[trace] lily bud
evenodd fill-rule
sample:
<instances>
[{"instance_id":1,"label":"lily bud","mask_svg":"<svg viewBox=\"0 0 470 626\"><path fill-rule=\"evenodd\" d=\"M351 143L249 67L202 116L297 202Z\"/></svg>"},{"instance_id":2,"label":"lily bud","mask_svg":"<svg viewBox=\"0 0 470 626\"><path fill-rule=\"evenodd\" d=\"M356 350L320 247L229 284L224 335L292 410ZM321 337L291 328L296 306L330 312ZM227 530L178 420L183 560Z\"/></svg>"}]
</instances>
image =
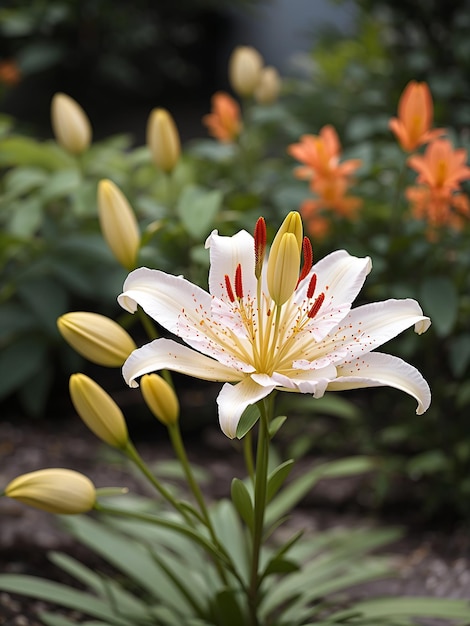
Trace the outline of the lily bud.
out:
<instances>
[{"instance_id":1,"label":"lily bud","mask_svg":"<svg viewBox=\"0 0 470 626\"><path fill-rule=\"evenodd\" d=\"M110 180L105 179L100 181L97 195L99 220L102 233L108 245L116 258L126 269L131 270L135 268L136 260L140 244L140 236L139 229L135 215L127 199L118 187Z\"/></svg>"},{"instance_id":2,"label":"lily bud","mask_svg":"<svg viewBox=\"0 0 470 626\"><path fill-rule=\"evenodd\" d=\"M178 399L172 387L160 376L156 374L147 374L141 377L140 385L143 397L147 405L157 419L164 424L169 426L177 422L179 417L179 404Z\"/></svg>"},{"instance_id":3,"label":"lily bud","mask_svg":"<svg viewBox=\"0 0 470 626\"><path fill-rule=\"evenodd\" d=\"M295 235L291 233L284 233L282 236L274 254L271 253L268 262L267 277L268 289L272 299L278 306L282 306L293 294L298 282L300 258L300 253Z\"/></svg>"},{"instance_id":4,"label":"lily bud","mask_svg":"<svg viewBox=\"0 0 470 626\"><path fill-rule=\"evenodd\" d=\"M233 52L229 60L229 79L232 89L239 95L245 97L253 95L254 92L260 81L261 71L264 64L263 58L257 50L249 46L237 46Z\"/></svg>"},{"instance_id":5,"label":"lily bud","mask_svg":"<svg viewBox=\"0 0 470 626\"><path fill-rule=\"evenodd\" d=\"M130 336L119 324L107 317L99 314L88 312L69 312L58 318L57 323L59 331L65 340L80 354L92 362L101 365L109 367L121 367L130 354L137 346Z\"/></svg>"},{"instance_id":6,"label":"lily bud","mask_svg":"<svg viewBox=\"0 0 470 626\"><path fill-rule=\"evenodd\" d=\"M151 152L152 158L156 166L167 173L171 172L176 165L180 157L181 150L179 133L172 116L166 109L158 108L154 108L151 113L148 120L146 137L148 146Z\"/></svg>"},{"instance_id":7,"label":"lily bud","mask_svg":"<svg viewBox=\"0 0 470 626\"><path fill-rule=\"evenodd\" d=\"M78 373L71 376L69 382L69 389L72 402L78 414L92 432L104 442L114 447L124 449L129 439L126 423L122 412L120 408L107 392L89 377L83 374Z\"/></svg>"},{"instance_id":8,"label":"lily bud","mask_svg":"<svg viewBox=\"0 0 470 626\"><path fill-rule=\"evenodd\" d=\"M12 480L4 490L4 495L28 505L51 513L62 514L78 514L87 512L93 508L96 500L96 492L93 483L84 475L73 470L50 468L24 474Z\"/></svg>"},{"instance_id":9,"label":"lily bud","mask_svg":"<svg viewBox=\"0 0 470 626\"><path fill-rule=\"evenodd\" d=\"M276 101L279 95L281 87L281 80L277 69L271 66L266 66L261 71L259 82L254 92L254 97L257 102L262 105L266 105L271 104Z\"/></svg>"},{"instance_id":10,"label":"lily bud","mask_svg":"<svg viewBox=\"0 0 470 626\"><path fill-rule=\"evenodd\" d=\"M88 148L91 142L92 135L92 131L89 119L80 105L71 97L63 93L57 93L52 97L51 108L51 121L54 134L57 141L64 149L72 154L80 154Z\"/></svg>"}]
</instances>

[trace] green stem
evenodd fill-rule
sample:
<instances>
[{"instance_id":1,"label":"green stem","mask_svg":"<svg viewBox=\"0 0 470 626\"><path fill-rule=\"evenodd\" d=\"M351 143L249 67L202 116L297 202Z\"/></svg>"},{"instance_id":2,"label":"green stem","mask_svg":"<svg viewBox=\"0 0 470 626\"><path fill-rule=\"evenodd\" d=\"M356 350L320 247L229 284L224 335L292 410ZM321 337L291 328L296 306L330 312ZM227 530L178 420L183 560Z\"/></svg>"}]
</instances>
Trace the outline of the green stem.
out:
<instances>
[{"instance_id":1,"label":"green stem","mask_svg":"<svg viewBox=\"0 0 470 626\"><path fill-rule=\"evenodd\" d=\"M259 423L256 463L254 498L254 519L252 541L252 552L250 584L248 594L250 617L252 626L259 626L257 615L257 610L259 602L259 589L260 579L258 571L263 537L264 518L266 505L267 482L269 455L269 438L268 427L269 423L268 404L264 400L258 403L261 415Z\"/></svg>"},{"instance_id":2,"label":"green stem","mask_svg":"<svg viewBox=\"0 0 470 626\"><path fill-rule=\"evenodd\" d=\"M402 215L402 211L400 211L400 199L402 192L407 170L406 163L406 158L402 164L398 174L395 189L394 198L392 206L392 214L390 224L390 232L392 236L399 232L399 227L401 220Z\"/></svg>"},{"instance_id":3,"label":"green stem","mask_svg":"<svg viewBox=\"0 0 470 626\"><path fill-rule=\"evenodd\" d=\"M255 472L252 445L252 429L248 431L248 432L243 439L243 447L245 463L249 477L254 484Z\"/></svg>"},{"instance_id":4,"label":"green stem","mask_svg":"<svg viewBox=\"0 0 470 626\"><path fill-rule=\"evenodd\" d=\"M181 464L189 487L198 505L205 524L209 532L212 542L220 549L222 549L212 524L203 494L194 476L191 465L189 461L181 434L179 423L168 424L168 431L175 453ZM226 574L218 561L214 561L223 582L227 584Z\"/></svg>"},{"instance_id":5,"label":"green stem","mask_svg":"<svg viewBox=\"0 0 470 626\"><path fill-rule=\"evenodd\" d=\"M171 493L154 475L143 460L130 440L129 441L126 447L123 451L126 455L139 469L143 474L167 502L171 504L184 518L186 522L193 526L193 521L183 506L174 497Z\"/></svg>"}]
</instances>

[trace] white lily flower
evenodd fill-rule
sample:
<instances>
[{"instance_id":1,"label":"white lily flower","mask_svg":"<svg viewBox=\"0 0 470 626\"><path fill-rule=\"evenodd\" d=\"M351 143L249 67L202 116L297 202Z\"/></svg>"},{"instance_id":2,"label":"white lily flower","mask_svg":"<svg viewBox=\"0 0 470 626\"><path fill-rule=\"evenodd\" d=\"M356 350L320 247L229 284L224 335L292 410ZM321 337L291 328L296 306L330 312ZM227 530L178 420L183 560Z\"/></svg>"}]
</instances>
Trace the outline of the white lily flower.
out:
<instances>
[{"instance_id":1,"label":"white lily flower","mask_svg":"<svg viewBox=\"0 0 470 626\"><path fill-rule=\"evenodd\" d=\"M141 268L129 273L118 301L128 312L135 312L139 304L149 316L185 342L187 346L170 339L160 338L134 351L123 365L123 376L130 387L137 387L137 378L149 372L167 369L205 380L226 382L217 398L220 426L229 438L235 437L239 419L246 408L269 395L274 389L311 394L318 399L327 391L379 386L390 386L405 391L417 400L417 413L421 414L429 407L431 394L427 383L416 369L397 357L372 351L411 326L420 334L429 328L430 322L414 299L391 300L350 308L371 269L371 259L354 257L343 250L333 252L312 266L310 242L304 238L304 264L297 284L288 298L274 301L268 284L266 268L274 259L265 259L266 238L264 220L259 219L254 238L244 230L231 237L220 236L214 230L205 244L210 251L209 293L185 279L156 270ZM285 246L274 246L270 256L278 255L282 270L278 276L291 275L290 263L298 262L299 255ZM298 213L290 213L279 232L298 235Z\"/></svg>"}]
</instances>

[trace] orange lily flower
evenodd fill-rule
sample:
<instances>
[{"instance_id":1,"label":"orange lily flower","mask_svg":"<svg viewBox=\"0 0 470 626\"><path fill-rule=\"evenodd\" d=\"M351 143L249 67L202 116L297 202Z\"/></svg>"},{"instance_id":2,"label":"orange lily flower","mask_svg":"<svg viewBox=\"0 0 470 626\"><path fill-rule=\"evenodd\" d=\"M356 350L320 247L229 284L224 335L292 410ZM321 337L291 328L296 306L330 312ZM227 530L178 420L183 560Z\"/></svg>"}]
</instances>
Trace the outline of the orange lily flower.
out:
<instances>
[{"instance_id":1,"label":"orange lily flower","mask_svg":"<svg viewBox=\"0 0 470 626\"><path fill-rule=\"evenodd\" d=\"M327 235L330 232L331 222L321 209L317 200L311 199L305 199L299 207L299 211L302 216L307 231L311 237L319 241L323 240Z\"/></svg>"},{"instance_id":2,"label":"orange lily flower","mask_svg":"<svg viewBox=\"0 0 470 626\"><path fill-rule=\"evenodd\" d=\"M412 80L406 86L400 98L398 106L398 118L392 118L389 123L389 127L395 135L403 150L410 152L414 151L418 146L427 143L445 133L445 129L437 129L431 130L433 118L433 103L431 93L426 82L419 82Z\"/></svg>"},{"instance_id":3,"label":"orange lily flower","mask_svg":"<svg viewBox=\"0 0 470 626\"><path fill-rule=\"evenodd\" d=\"M13 86L19 83L21 79L21 72L17 64L14 59L8 59L0 61L0 83L2 83L9 86Z\"/></svg>"},{"instance_id":4,"label":"orange lily flower","mask_svg":"<svg viewBox=\"0 0 470 626\"><path fill-rule=\"evenodd\" d=\"M347 195L347 190L350 182L343 178L331 178L329 179L319 179L313 182L311 186L312 190L317 194L318 198L313 200L319 207L329 209L333 211L339 215L348 219L353 219L357 216L357 211L362 204L362 200L358 197Z\"/></svg>"},{"instance_id":5,"label":"orange lily flower","mask_svg":"<svg viewBox=\"0 0 470 626\"><path fill-rule=\"evenodd\" d=\"M436 192L449 191L453 191L458 190L461 181L470 179L470 168L466 166L467 156L467 151L463 148L454 150L450 141L446 139L437 139L430 144L426 149L424 155L414 155L408 158L407 164L419 174L417 180L418 183L423 183Z\"/></svg>"},{"instance_id":6,"label":"orange lily flower","mask_svg":"<svg viewBox=\"0 0 470 626\"><path fill-rule=\"evenodd\" d=\"M460 191L460 182L470 179L470 167L466 166L467 156L467 151L463 149L454 150L449 140L443 139L437 139L427 147L424 155L416 155L409 157L407 162L410 167L418 172L417 182L423 186L407 187L405 195L411 204L413 216L418 219L424 219L429 222L431 238L435 238L431 231L443 226L450 226L456 229L461 229L466 219L470 218L470 207L468 197Z\"/></svg>"},{"instance_id":7,"label":"orange lily flower","mask_svg":"<svg viewBox=\"0 0 470 626\"><path fill-rule=\"evenodd\" d=\"M219 91L214 94L211 99L212 110L210 114L204 115L202 121L207 127L210 134L221 142L228 143L233 142L239 135L242 129L242 125L239 105L229 94Z\"/></svg>"},{"instance_id":8,"label":"orange lily flower","mask_svg":"<svg viewBox=\"0 0 470 626\"><path fill-rule=\"evenodd\" d=\"M288 153L299 161L305 163L305 167L296 168L295 174L298 178L307 179L326 177L345 177L350 175L361 165L361 161L357 159L347 161L339 163L341 148L338 136L334 127L330 125L326 125L320 130L319 135L303 135L299 143L291 144L288 148Z\"/></svg>"}]
</instances>

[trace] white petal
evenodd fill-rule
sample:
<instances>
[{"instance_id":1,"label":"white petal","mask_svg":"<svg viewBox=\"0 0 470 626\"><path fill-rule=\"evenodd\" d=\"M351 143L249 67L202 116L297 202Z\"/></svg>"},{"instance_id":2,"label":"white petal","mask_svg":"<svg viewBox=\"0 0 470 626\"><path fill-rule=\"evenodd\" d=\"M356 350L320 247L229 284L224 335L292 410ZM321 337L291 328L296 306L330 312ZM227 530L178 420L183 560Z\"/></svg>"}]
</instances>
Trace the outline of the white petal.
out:
<instances>
[{"instance_id":1,"label":"white petal","mask_svg":"<svg viewBox=\"0 0 470 626\"><path fill-rule=\"evenodd\" d=\"M219 407L219 420L220 426L225 435L231 438L235 437L239 421L245 409L250 405L268 396L275 387L275 385L261 386L249 377L245 377L242 381L237 384L233 385L227 383L222 388L217 399L217 403Z\"/></svg>"},{"instance_id":2,"label":"white petal","mask_svg":"<svg viewBox=\"0 0 470 626\"><path fill-rule=\"evenodd\" d=\"M210 249L209 292L219 298L227 302L228 298L225 283L225 275L229 276L233 289L236 269L239 263L242 269L242 280L244 296L255 297L257 284L254 272L255 266L254 237L243 229L231 237L219 236L215 229L206 240L205 247Z\"/></svg>"},{"instance_id":3,"label":"white petal","mask_svg":"<svg viewBox=\"0 0 470 626\"><path fill-rule=\"evenodd\" d=\"M240 371L251 372L254 368L246 363L248 356L241 353L233 339L230 326L221 325L216 318L212 318L213 297L205 291L181 277L173 276L160 271L141 268L130 273L124 284L124 291L118 298L119 303L130 312L134 312L138 303L147 314L168 330L181 338L192 347L224 364ZM245 343L239 340L238 345L246 348Z\"/></svg>"},{"instance_id":4,"label":"white petal","mask_svg":"<svg viewBox=\"0 0 470 626\"><path fill-rule=\"evenodd\" d=\"M363 354L368 353L396 336L408 328L414 325L421 329L429 327L430 323L429 318L424 316L420 307L416 301L411 299L391 300L369 304L351 310L338 327L321 342L305 344L305 360L313 361L318 358L329 358L331 363L337 363L341 361L351 361Z\"/></svg>"},{"instance_id":5,"label":"white petal","mask_svg":"<svg viewBox=\"0 0 470 626\"><path fill-rule=\"evenodd\" d=\"M160 338L133 351L124 364L122 370L125 381L132 387L138 387L136 379L144 374L165 369L178 372L204 380L215 381L235 381L240 380L240 375L234 370L173 340Z\"/></svg>"},{"instance_id":6,"label":"white petal","mask_svg":"<svg viewBox=\"0 0 470 626\"><path fill-rule=\"evenodd\" d=\"M303 341L313 338L315 341L319 342L340 323L349 311L353 302L360 290L371 267L371 262L369 257L360 258L349 255L346 251L342 250L330 254L314 265L307 277L302 281L294 295L293 302L295 306L291 308L293 319L297 314L299 305L306 315L318 295L323 293L325 298L316 316L298 336L298 340ZM312 298L307 300L307 291L313 273L317 275L317 284Z\"/></svg>"},{"instance_id":7,"label":"white petal","mask_svg":"<svg viewBox=\"0 0 470 626\"><path fill-rule=\"evenodd\" d=\"M139 304L147 314L169 331L178 334L178 320L183 310L196 327L199 325L202 310L210 311L211 296L205 291L180 276L174 276L158 270L154 270L143 267L130 273L124 282L123 293L118 296L118 302L123 308L132 313L136 311Z\"/></svg>"},{"instance_id":8,"label":"white petal","mask_svg":"<svg viewBox=\"0 0 470 626\"><path fill-rule=\"evenodd\" d=\"M386 354L374 352L364 355L352 362L338 367L338 378L328 385L328 390L344 390L380 386L389 386L403 391L415 398L418 403L416 413L420 415L428 409L431 401L431 394L429 386L418 370L398 357Z\"/></svg>"}]
</instances>

